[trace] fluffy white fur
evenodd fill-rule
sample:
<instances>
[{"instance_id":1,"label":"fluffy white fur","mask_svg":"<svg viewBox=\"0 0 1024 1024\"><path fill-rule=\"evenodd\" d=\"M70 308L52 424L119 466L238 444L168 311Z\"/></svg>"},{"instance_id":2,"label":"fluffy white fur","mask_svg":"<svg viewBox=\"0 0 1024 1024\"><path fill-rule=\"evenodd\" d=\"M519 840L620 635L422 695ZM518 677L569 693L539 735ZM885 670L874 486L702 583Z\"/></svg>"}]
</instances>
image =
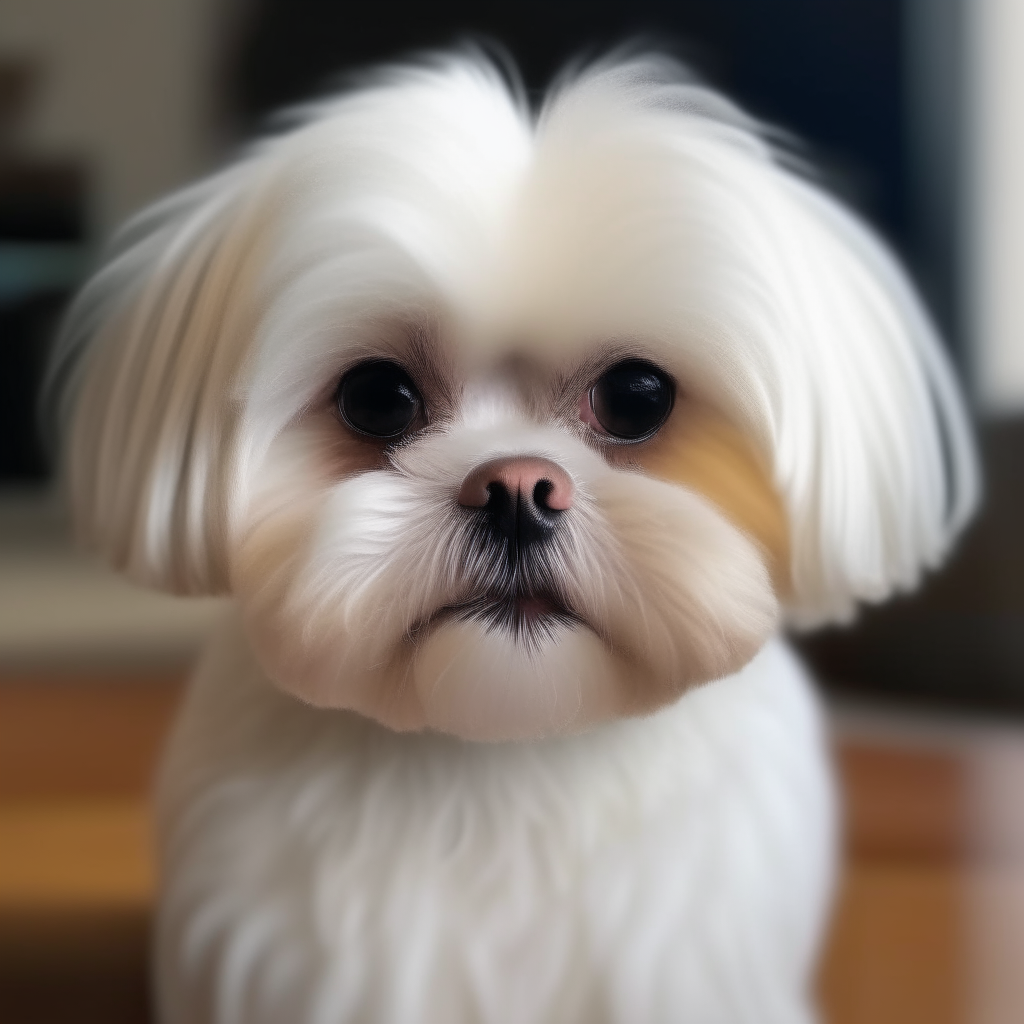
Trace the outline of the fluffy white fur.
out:
<instances>
[{"instance_id":1,"label":"fluffy white fur","mask_svg":"<svg viewBox=\"0 0 1024 1024\"><path fill-rule=\"evenodd\" d=\"M490 63L469 54L386 71L356 90L299 112L290 131L136 219L72 310L55 365L66 386L71 493L82 535L137 581L185 593L232 592L239 609L205 658L167 760L161 800L165 884L159 930L160 1007L167 1024L290 1022L800 1022L810 1017L808 984L831 876L832 822L828 776L817 714L804 677L772 634L781 616L800 625L850 617L858 600L880 600L939 562L973 505L977 483L964 413L930 326L897 264L863 226L777 157L748 118L661 58L602 63L559 85L536 119ZM683 397L716 407L751 438L783 499L791 528L791 584L778 603L761 550L700 494L611 462L577 415L580 388L618 353L654 360L676 377ZM495 584L496 563L475 553L453 496L470 470L499 455L547 457L569 472L578 496L543 564L524 569L554 580L575 617L520 636L471 619L433 616ZM367 463L329 407L345 369L374 356L409 365L433 413L427 428Z\"/></svg>"},{"instance_id":2,"label":"fluffy white fur","mask_svg":"<svg viewBox=\"0 0 1024 1024\"><path fill-rule=\"evenodd\" d=\"M653 717L626 719L585 735L532 743L472 745L434 734L396 734L346 712L323 712L284 698L268 685L232 621L208 653L184 709L165 769L162 796L165 877L157 969L163 1020L193 1024L368 1021L419 1024L459 1022L577 1024L809 1022L809 981L832 877L832 809L824 740L810 686L787 649L774 640L738 675L697 690Z\"/></svg>"}]
</instances>

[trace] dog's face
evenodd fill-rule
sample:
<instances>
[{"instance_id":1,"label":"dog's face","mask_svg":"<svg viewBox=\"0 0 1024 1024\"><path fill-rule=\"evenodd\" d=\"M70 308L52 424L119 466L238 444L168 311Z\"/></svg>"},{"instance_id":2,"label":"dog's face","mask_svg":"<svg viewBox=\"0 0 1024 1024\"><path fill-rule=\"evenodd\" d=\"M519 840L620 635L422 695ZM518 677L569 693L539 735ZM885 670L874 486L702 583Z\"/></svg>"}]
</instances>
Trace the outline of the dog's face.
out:
<instances>
[{"instance_id":1,"label":"dog's face","mask_svg":"<svg viewBox=\"0 0 1024 1024\"><path fill-rule=\"evenodd\" d=\"M475 337L455 339L436 323L372 328L373 343L339 354L340 372L328 375L321 399L277 436L265 458L233 573L257 650L279 684L316 704L353 707L397 728L430 727L475 738L534 736L578 728L611 716L644 712L678 696L685 687L736 671L753 655L777 623L774 584L785 576L786 521L763 461L740 433L689 387L664 350L616 339L539 338L535 345L494 342L483 359ZM702 479L701 463L715 467Z\"/></svg>"},{"instance_id":2,"label":"dog's face","mask_svg":"<svg viewBox=\"0 0 1024 1024\"><path fill-rule=\"evenodd\" d=\"M71 473L85 526L118 563L142 579L183 590L230 589L239 599L256 652L277 684L316 705L353 708L398 729L432 728L474 739L537 738L652 709L746 664L777 625L781 609L804 621L847 615L856 598L879 598L938 558L972 504L973 474L960 408L924 318L883 250L824 196L777 165L750 125L721 99L667 76L664 61L599 68L563 90L534 125L488 66L455 60L411 70L319 108L304 125L154 213L80 301L66 336L65 351L96 335L82 373L72 430Z\"/></svg>"}]
</instances>

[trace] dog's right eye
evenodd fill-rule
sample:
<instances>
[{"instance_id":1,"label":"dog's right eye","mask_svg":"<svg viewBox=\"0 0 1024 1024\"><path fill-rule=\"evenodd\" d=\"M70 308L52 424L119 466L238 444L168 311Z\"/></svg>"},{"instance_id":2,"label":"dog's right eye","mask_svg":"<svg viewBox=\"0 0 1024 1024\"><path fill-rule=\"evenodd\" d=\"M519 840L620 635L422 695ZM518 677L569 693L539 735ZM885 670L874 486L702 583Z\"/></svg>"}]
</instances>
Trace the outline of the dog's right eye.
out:
<instances>
[{"instance_id":1,"label":"dog's right eye","mask_svg":"<svg viewBox=\"0 0 1024 1024\"><path fill-rule=\"evenodd\" d=\"M336 395L337 407L345 423L359 433L379 438L394 438L406 432L422 415L423 405L419 392L409 375L399 364L388 360L372 360L358 365L347 372L340 382Z\"/></svg>"}]
</instances>

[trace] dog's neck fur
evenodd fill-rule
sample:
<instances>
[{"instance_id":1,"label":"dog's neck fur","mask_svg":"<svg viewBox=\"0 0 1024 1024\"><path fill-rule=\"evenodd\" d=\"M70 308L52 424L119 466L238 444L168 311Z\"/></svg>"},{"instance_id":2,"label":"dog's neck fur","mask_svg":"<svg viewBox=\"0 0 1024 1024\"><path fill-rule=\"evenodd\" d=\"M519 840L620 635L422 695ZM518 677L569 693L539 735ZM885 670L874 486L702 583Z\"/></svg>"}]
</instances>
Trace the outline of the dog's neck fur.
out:
<instances>
[{"instance_id":1,"label":"dog's neck fur","mask_svg":"<svg viewBox=\"0 0 1024 1024\"><path fill-rule=\"evenodd\" d=\"M831 883L833 818L820 717L804 676L786 649L775 640L741 673L693 692L655 716L619 721L582 735L532 743L481 745L430 734L397 734L349 712L320 712L283 695L264 679L233 619L210 648L187 700L164 767L159 803L164 885L158 932L160 992L167 1023L394 1020L409 1024L472 1020L498 1024L692 1020L794 1024L808 1020L810 973Z\"/></svg>"}]
</instances>

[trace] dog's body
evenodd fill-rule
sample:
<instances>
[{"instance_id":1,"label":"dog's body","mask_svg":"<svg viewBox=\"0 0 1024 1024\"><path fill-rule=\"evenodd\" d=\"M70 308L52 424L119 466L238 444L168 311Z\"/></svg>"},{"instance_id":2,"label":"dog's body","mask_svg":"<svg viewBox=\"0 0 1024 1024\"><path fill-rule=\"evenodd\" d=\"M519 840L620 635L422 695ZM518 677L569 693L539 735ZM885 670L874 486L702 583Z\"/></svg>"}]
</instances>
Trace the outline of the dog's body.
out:
<instances>
[{"instance_id":1,"label":"dog's body","mask_svg":"<svg viewBox=\"0 0 1024 1024\"><path fill-rule=\"evenodd\" d=\"M832 875L833 810L818 713L803 673L775 635L782 624L848 619L857 603L908 588L942 558L974 504L975 474L965 416L933 331L896 263L855 219L780 161L751 121L663 58L602 63L563 83L537 118L485 59L457 55L391 71L304 114L295 128L140 218L72 310L55 365L66 380L69 477L81 534L136 580L183 593L230 592L238 608L202 665L162 774L159 999L164 1024L571 1022L797 1023L812 1017L809 983Z\"/></svg>"},{"instance_id":2,"label":"dog's body","mask_svg":"<svg viewBox=\"0 0 1024 1024\"><path fill-rule=\"evenodd\" d=\"M519 744L480 745L430 734L398 735L351 713L313 710L283 696L262 675L234 618L207 654L178 725L164 775L161 827L166 876L158 939L158 978L166 1020L185 1024L374 1021L417 1024L477 1021L492 1024L632 1024L643 1022L794 1024L811 1020L810 984L833 876L833 811L821 721L808 681L788 649L774 640L739 674L693 692L649 718L620 721L579 736Z\"/></svg>"}]
</instances>

